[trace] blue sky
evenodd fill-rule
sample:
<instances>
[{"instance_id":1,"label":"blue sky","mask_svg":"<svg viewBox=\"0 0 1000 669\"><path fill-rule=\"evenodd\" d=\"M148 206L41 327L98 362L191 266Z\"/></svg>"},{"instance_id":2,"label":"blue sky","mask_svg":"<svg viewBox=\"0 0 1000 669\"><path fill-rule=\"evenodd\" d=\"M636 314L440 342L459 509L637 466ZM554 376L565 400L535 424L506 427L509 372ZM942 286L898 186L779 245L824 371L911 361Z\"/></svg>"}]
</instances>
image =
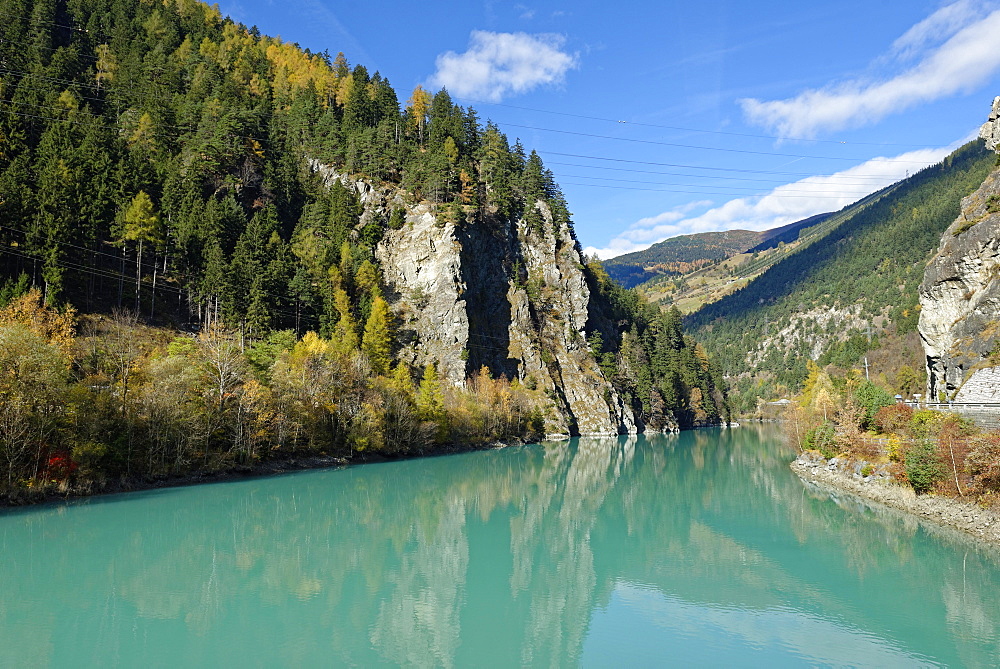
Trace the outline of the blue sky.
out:
<instances>
[{"instance_id":1,"label":"blue sky","mask_svg":"<svg viewBox=\"0 0 1000 669\"><path fill-rule=\"evenodd\" d=\"M986 119L994 96L1000 94L1000 0L877 2L848 0L826 2L711 0L699 2L394 2L371 3L324 0L226 0L219 8L235 19L315 51L344 52L352 65L360 63L388 78L404 102L416 85L448 89L461 105L472 106L530 149L536 149L564 188L583 247L604 257L642 248L669 236L723 229L766 229L845 206L862 196L938 160L973 135Z\"/></svg>"}]
</instances>

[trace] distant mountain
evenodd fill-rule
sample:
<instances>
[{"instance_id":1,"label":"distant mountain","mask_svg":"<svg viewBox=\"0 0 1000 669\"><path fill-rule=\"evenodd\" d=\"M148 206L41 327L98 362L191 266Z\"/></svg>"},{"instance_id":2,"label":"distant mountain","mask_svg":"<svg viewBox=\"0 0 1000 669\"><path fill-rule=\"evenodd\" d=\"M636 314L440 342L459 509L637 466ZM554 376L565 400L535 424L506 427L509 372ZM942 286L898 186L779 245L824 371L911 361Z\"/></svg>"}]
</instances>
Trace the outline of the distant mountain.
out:
<instances>
[{"instance_id":1,"label":"distant mountain","mask_svg":"<svg viewBox=\"0 0 1000 669\"><path fill-rule=\"evenodd\" d=\"M835 212L817 215L783 226L759 233L764 240L747 250L719 261L710 261L689 271L674 275L660 274L634 287L651 302L676 307L683 313L690 314L743 288L776 264L824 238L863 209L891 192L897 185L892 185Z\"/></svg>"},{"instance_id":2,"label":"distant mountain","mask_svg":"<svg viewBox=\"0 0 1000 669\"><path fill-rule=\"evenodd\" d=\"M733 256L765 241L767 233L744 230L730 230L719 232L710 232L674 237L655 244L645 250L627 254L607 260L602 263L610 276L628 289L658 276L684 274L708 264Z\"/></svg>"},{"instance_id":3,"label":"distant mountain","mask_svg":"<svg viewBox=\"0 0 1000 669\"><path fill-rule=\"evenodd\" d=\"M674 237L655 244L645 250L631 253L607 260L602 263L610 276L628 289L658 278L685 275L717 262L744 253L757 253L778 248L780 244L789 244L795 242L803 230L816 226L835 214L825 213L765 231L734 230L693 234Z\"/></svg>"}]
</instances>

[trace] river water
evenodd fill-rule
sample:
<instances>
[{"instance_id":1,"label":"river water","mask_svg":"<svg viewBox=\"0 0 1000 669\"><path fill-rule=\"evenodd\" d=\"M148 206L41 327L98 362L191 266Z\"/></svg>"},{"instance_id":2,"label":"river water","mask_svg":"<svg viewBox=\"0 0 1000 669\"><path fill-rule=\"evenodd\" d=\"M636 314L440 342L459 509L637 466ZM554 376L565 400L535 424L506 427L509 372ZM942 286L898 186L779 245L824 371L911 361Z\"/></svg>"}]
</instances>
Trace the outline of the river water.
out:
<instances>
[{"instance_id":1,"label":"river water","mask_svg":"<svg viewBox=\"0 0 1000 669\"><path fill-rule=\"evenodd\" d=\"M771 427L747 427L731 430L700 430L672 436L582 440L105 497L0 513L0 666L508 666L997 666L1000 654L1000 558L963 540L923 526L908 516L804 485L786 466L792 456Z\"/></svg>"}]
</instances>

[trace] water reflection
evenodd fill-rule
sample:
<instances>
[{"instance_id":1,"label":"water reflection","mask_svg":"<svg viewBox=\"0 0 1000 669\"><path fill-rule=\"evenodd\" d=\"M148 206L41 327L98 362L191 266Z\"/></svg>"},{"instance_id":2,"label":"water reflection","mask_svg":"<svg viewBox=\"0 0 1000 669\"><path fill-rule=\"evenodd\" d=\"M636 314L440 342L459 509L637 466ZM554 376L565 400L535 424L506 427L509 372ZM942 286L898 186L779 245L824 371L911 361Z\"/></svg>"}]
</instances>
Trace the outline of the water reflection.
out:
<instances>
[{"instance_id":1,"label":"water reflection","mask_svg":"<svg viewBox=\"0 0 1000 669\"><path fill-rule=\"evenodd\" d=\"M745 429L649 438L596 439L241 482L146 493L0 516L0 666L59 664L340 664L490 665L620 664L629 658L652 663L667 654L675 662L712 658L713 663L952 664L989 667L1000 654L1000 622L992 612L1000 591L996 556L929 531L911 518L804 485L786 468L789 455L768 430Z\"/></svg>"}]
</instances>

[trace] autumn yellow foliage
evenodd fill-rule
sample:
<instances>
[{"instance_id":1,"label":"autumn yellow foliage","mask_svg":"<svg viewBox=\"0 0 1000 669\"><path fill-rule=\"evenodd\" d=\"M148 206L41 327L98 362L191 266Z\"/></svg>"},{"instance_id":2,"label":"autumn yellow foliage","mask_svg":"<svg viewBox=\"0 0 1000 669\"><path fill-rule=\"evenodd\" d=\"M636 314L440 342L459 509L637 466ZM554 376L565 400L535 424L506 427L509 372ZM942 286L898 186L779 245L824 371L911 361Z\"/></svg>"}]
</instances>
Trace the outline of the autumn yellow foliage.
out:
<instances>
[{"instance_id":1,"label":"autumn yellow foliage","mask_svg":"<svg viewBox=\"0 0 1000 669\"><path fill-rule=\"evenodd\" d=\"M48 343L57 347L67 357L74 342L75 330L75 310L68 306L63 312L44 305L41 293L37 288L32 288L29 292L13 300L6 306L0 310L0 327L15 325L23 325L36 335L42 338Z\"/></svg>"}]
</instances>

